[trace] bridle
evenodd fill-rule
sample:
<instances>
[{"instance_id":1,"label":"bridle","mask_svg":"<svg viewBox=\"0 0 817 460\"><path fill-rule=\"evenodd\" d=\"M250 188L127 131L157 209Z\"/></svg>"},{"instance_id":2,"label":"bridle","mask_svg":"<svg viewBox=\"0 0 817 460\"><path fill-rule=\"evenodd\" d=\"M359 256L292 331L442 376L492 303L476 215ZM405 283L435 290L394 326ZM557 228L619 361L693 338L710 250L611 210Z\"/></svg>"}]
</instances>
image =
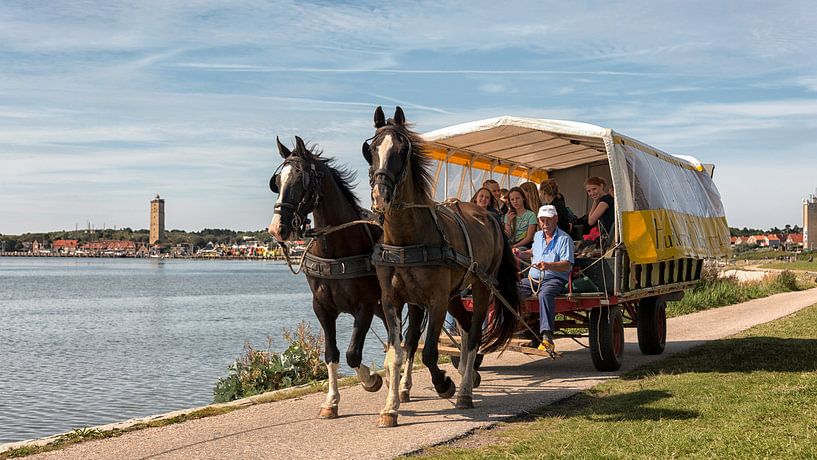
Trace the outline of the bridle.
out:
<instances>
[{"instance_id":1,"label":"bridle","mask_svg":"<svg viewBox=\"0 0 817 460\"><path fill-rule=\"evenodd\" d=\"M407 147L407 151L401 172L397 178L388 168L381 167L375 170L371 166L369 169L370 185L373 189L375 185L382 185L389 189L391 197L390 202L385 211L376 211L373 206L372 210L377 214L384 214L391 207L399 207L397 200L400 188L406 177L409 167L409 163L412 152L412 143L410 137L401 131L396 127L389 125L378 128L376 134L363 142L368 145L369 151L372 152L370 141L376 140L386 132L394 133L406 141Z\"/></svg>"},{"instance_id":2,"label":"bridle","mask_svg":"<svg viewBox=\"0 0 817 460\"><path fill-rule=\"evenodd\" d=\"M273 213L283 216L283 211L288 210L293 213L291 223L293 234L297 237L303 235L309 222L307 217L318 205L320 198L320 191L323 172L317 170L315 163L299 157L289 157L275 171L270 180L270 190L275 193L280 193L280 178L281 170L287 165L291 166L301 175L304 192L303 196L297 205L281 201L275 204Z\"/></svg>"}]
</instances>

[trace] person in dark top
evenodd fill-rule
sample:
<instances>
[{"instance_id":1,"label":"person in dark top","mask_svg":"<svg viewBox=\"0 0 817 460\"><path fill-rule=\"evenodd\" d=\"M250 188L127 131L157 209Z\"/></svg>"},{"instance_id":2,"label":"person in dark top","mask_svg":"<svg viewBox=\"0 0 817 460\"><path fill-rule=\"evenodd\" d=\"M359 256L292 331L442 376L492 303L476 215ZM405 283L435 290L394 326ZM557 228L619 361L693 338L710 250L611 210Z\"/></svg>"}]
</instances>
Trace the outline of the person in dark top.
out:
<instances>
[{"instance_id":1,"label":"person in dark top","mask_svg":"<svg viewBox=\"0 0 817 460\"><path fill-rule=\"evenodd\" d=\"M593 200L593 204L587 215L587 223L589 228L600 224L599 230L603 236L612 234L614 227L614 197L606 191L607 184L605 180L599 177L590 177L585 182L585 189L589 197Z\"/></svg>"},{"instance_id":2,"label":"person in dark top","mask_svg":"<svg viewBox=\"0 0 817 460\"><path fill-rule=\"evenodd\" d=\"M539 189L541 198L544 204L554 206L558 213L558 219L557 226L569 235L571 234L573 225L576 218L566 205L564 197L559 192L558 185L555 179L548 179L540 184Z\"/></svg>"},{"instance_id":3,"label":"person in dark top","mask_svg":"<svg viewBox=\"0 0 817 460\"><path fill-rule=\"evenodd\" d=\"M498 210L498 204L491 191L485 187L481 187L474 195L470 201L485 209L496 219L501 223L501 217Z\"/></svg>"},{"instance_id":4,"label":"person in dark top","mask_svg":"<svg viewBox=\"0 0 817 460\"><path fill-rule=\"evenodd\" d=\"M496 210L500 217L507 213L508 209L507 205L501 200L500 184L496 180L488 179L483 182L482 187L488 189L494 197L495 202L494 206Z\"/></svg>"}]
</instances>

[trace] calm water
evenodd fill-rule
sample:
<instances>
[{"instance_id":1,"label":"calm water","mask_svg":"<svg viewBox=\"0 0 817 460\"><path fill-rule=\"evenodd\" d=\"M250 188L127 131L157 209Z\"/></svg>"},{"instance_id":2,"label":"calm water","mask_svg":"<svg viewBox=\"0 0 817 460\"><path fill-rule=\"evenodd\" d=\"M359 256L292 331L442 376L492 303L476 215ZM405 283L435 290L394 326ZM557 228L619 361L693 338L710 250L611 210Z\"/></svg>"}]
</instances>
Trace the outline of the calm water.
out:
<instances>
[{"instance_id":1,"label":"calm water","mask_svg":"<svg viewBox=\"0 0 817 460\"><path fill-rule=\"evenodd\" d=\"M51 258L0 258L0 443L49 435L74 429L212 403L212 386L227 373L226 367L241 354L246 340L264 349L267 335L274 337L273 349L283 349L282 327L294 327L301 319L310 322L315 333L320 330L311 308L311 296L304 276L292 276L284 264L274 262L175 260ZM379 342L370 331L363 362L382 364L383 354ZM338 328L340 350L347 348L352 321L350 315L342 315ZM382 324L376 324L377 332L384 337Z\"/></svg>"}]
</instances>

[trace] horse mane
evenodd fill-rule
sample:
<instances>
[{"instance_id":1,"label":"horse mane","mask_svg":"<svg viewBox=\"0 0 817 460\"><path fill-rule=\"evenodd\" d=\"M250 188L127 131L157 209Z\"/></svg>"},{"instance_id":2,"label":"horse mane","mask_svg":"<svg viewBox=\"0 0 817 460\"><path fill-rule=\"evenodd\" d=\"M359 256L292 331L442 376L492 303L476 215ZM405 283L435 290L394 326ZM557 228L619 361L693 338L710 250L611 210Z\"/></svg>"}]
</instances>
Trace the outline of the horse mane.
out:
<instances>
[{"instance_id":1,"label":"horse mane","mask_svg":"<svg viewBox=\"0 0 817 460\"><path fill-rule=\"evenodd\" d=\"M301 156L306 156L308 160L322 164L328 169L333 180L340 190L344 198L355 208L360 208L359 200L352 190L354 189L354 182L356 179L356 173L345 167L339 166L335 158L326 158L322 157L323 152L317 145L307 146L307 151Z\"/></svg>"},{"instance_id":2,"label":"horse mane","mask_svg":"<svg viewBox=\"0 0 817 460\"><path fill-rule=\"evenodd\" d=\"M433 175L431 171L433 160L427 155L426 142L419 134L409 128L409 123L402 125L396 124L391 118L387 120L387 125L410 140L411 146L410 156L408 161L413 181L415 194L420 197L424 197L430 200L432 199Z\"/></svg>"}]
</instances>

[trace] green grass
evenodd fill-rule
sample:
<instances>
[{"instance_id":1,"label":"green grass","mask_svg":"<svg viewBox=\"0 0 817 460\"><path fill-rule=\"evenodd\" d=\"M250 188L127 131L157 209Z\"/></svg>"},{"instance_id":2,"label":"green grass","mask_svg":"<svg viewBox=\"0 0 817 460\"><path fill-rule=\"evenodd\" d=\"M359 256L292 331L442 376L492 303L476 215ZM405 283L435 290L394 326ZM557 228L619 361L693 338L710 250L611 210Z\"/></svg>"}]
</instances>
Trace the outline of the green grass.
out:
<instances>
[{"instance_id":1,"label":"green grass","mask_svg":"<svg viewBox=\"0 0 817 460\"><path fill-rule=\"evenodd\" d=\"M497 429L480 436L491 436L485 447L466 449L441 447L428 450L428 458L454 459L465 458L615 458L638 459L691 458L817 458L817 309L816 305L783 319L756 327L732 337L708 343L685 353L674 355L641 368L615 380L534 412L532 419L503 424Z\"/></svg>"},{"instance_id":2,"label":"green grass","mask_svg":"<svg viewBox=\"0 0 817 460\"><path fill-rule=\"evenodd\" d=\"M713 278L705 279L694 288L687 291L681 301L667 303L667 316L678 316L712 308L729 305L784 292L806 289L817 286L813 277L799 275L786 271L775 275L771 275L761 280L741 282L734 278Z\"/></svg>"},{"instance_id":3,"label":"green grass","mask_svg":"<svg viewBox=\"0 0 817 460\"><path fill-rule=\"evenodd\" d=\"M803 261L799 261L795 262L782 262L772 263L760 265L760 267L765 268L779 269L788 270L796 270L813 271L817 272L817 261L813 262Z\"/></svg>"}]
</instances>

